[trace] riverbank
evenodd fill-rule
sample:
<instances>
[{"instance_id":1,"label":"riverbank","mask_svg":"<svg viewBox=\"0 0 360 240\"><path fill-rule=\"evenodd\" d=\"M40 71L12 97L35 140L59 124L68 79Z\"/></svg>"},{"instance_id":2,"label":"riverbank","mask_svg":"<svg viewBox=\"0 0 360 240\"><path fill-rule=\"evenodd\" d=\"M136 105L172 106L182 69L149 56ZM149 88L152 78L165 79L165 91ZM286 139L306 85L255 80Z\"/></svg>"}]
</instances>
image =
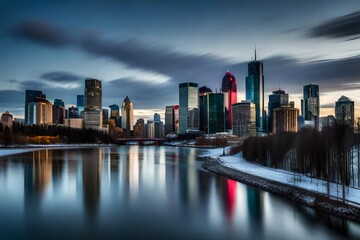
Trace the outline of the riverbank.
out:
<instances>
[{"instance_id":1,"label":"riverbank","mask_svg":"<svg viewBox=\"0 0 360 240\"><path fill-rule=\"evenodd\" d=\"M327 198L326 193L326 185L320 180L314 180L301 175L301 182L298 174L294 177L293 173L275 169L268 168L245 161L240 154L233 156L214 157L204 156L205 161L203 164L203 168L209 171L223 176L252 186L268 192L273 193L288 199L296 203L312 207L336 215L360 222L360 190L356 189L348 189L347 199L348 203L344 203L340 200L335 199L341 191L335 184L332 184L330 193L332 199Z\"/></svg>"}]
</instances>

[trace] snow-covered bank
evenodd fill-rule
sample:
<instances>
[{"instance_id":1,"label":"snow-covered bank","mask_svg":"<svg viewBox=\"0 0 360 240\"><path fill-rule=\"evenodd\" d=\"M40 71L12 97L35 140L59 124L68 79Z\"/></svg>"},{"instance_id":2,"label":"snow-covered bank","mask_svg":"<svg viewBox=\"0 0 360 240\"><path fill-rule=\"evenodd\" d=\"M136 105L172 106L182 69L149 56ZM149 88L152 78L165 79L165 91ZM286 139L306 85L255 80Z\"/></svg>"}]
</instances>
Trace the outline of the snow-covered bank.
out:
<instances>
[{"instance_id":1,"label":"snow-covered bank","mask_svg":"<svg viewBox=\"0 0 360 240\"><path fill-rule=\"evenodd\" d=\"M74 148L81 148L96 147L107 146L111 146L113 145L99 144L53 144L51 145L22 145L21 147L17 146L15 146L4 148L0 148L0 157L5 156L22 153L36 151L36 150L51 149L55 149Z\"/></svg>"},{"instance_id":2,"label":"snow-covered bank","mask_svg":"<svg viewBox=\"0 0 360 240\"><path fill-rule=\"evenodd\" d=\"M26 152L30 152L35 150L39 150L38 149L32 148L22 148L20 149L0 149L0 157L5 156L17 154Z\"/></svg>"},{"instance_id":3,"label":"snow-covered bank","mask_svg":"<svg viewBox=\"0 0 360 240\"><path fill-rule=\"evenodd\" d=\"M311 179L305 176L301 176L301 182L300 179L300 175L295 175L296 180L294 183L294 174L286 171L268 168L248 162L243 159L241 153L234 156L227 156L219 157L216 159L210 159L203 164L203 167L207 170L261 189L270 192L280 195L297 203L303 204L321 209L334 214L352 219L356 221L360 222L360 208L354 204L360 204L360 190L352 188L348 189L348 194L346 199L352 202L349 204L345 204L340 201L336 201L337 196L341 197L341 186L331 185L330 192L333 199L327 199L326 194L327 190L325 181Z\"/></svg>"}]
</instances>

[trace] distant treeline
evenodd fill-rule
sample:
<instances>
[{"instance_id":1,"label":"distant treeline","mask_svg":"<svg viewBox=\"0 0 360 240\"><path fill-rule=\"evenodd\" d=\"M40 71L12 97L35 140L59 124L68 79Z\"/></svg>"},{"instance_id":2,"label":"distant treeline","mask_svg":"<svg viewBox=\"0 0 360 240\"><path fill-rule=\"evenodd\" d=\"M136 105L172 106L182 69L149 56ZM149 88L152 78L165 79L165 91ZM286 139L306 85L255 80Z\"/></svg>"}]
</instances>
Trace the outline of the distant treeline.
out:
<instances>
[{"instance_id":1,"label":"distant treeline","mask_svg":"<svg viewBox=\"0 0 360 240\"><path fill-rule=\"evenodd\" d=\"M327 189L329 194L329 183L334 182L342 185L342 196L345 200L345 186L351 186L359 188L360 184L359 164L360 138L358 133L354 133L354 129L347 125L340 122L335 122L332 126L323 128L320 132L313 128L307 127L300 129L298 133L283 132L278 134L264 137L252 137L245 140L243 144L243 156L246 160L255 162L267 167L277 168L304 174L311 177L327 180Z\"/></svg>"},{"instance_id":2,"label":"distant treeline","mask_svg":"<svg viewBox=\"0 0 360 240\"><path fill-rule=\"evenodd\" d=\"M79 129L55 125L25 125L21 123L14 122L12 128L7 127L9 126L3 126L0 122L0 144L8 145L12 145L14 144L19 145L33 143L45 144L58 143L66 143L70 144L83 143L111 143L110 135L106 132L95 129L87 128ZM39 138L40 135L43 138Z\"/></svg>"}]
</instances>

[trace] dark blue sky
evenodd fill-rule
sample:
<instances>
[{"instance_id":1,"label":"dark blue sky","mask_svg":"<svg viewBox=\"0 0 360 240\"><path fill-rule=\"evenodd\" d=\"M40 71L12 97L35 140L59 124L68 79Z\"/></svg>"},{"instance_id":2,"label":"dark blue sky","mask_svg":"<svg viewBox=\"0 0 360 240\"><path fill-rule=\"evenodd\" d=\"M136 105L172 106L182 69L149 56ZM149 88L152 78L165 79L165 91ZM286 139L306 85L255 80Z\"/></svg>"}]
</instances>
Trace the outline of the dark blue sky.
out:
<instances>
[{"instance_id":1,"label":"dark blue sky","mask_svg":"<svg viewBox=\"0 0 360 240\"><path fill-rule=\"evenodd\" d=\"M246 64L253 58L255 43L259 57L264 63L266 95L280 87L290 93L290 99L295 100L298 108L303 84L314 83L320 84L322 114L332 113L334 102L343 94L353 99L359 106L360 70L360 0L344 0L292 1L284 0L264 1L195 1L126 1L107 0L103 1L31 1L1 0L0 5L0 112L9 111L21 118L23 114L25 89L43 90L49 99L62 98L67 105L76 104L76 94L82 94L86 76L103 80L103 105L107 106L113 103L121 104L127 94L134 103L136 118L141 116L148 118L156 111L163 114L165 105L178 104L178 82L192 81L219 90L223 76L228 68L237 77L239 100L244 98L244 79L247 73Z\"/></svg>"}]
</instances>

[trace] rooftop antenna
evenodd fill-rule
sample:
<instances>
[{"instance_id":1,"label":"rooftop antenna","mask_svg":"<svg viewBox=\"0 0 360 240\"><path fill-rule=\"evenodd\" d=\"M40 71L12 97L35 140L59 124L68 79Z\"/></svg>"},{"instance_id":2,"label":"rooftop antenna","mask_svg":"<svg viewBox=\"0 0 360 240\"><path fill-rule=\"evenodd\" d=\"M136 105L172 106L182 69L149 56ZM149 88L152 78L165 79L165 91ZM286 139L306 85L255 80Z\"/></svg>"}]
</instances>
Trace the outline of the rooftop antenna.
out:
<instances>
[{"instance_id":1,"label":"rooftop antenna","mask_svg":"<svg viewBox=\"0 0 360 240\"><path fill-rule=\"evenodd\" d=\"M257 61L257 57L256 48L256 42L255 44L255 61Z\"/></svg>"}]
</instances>

